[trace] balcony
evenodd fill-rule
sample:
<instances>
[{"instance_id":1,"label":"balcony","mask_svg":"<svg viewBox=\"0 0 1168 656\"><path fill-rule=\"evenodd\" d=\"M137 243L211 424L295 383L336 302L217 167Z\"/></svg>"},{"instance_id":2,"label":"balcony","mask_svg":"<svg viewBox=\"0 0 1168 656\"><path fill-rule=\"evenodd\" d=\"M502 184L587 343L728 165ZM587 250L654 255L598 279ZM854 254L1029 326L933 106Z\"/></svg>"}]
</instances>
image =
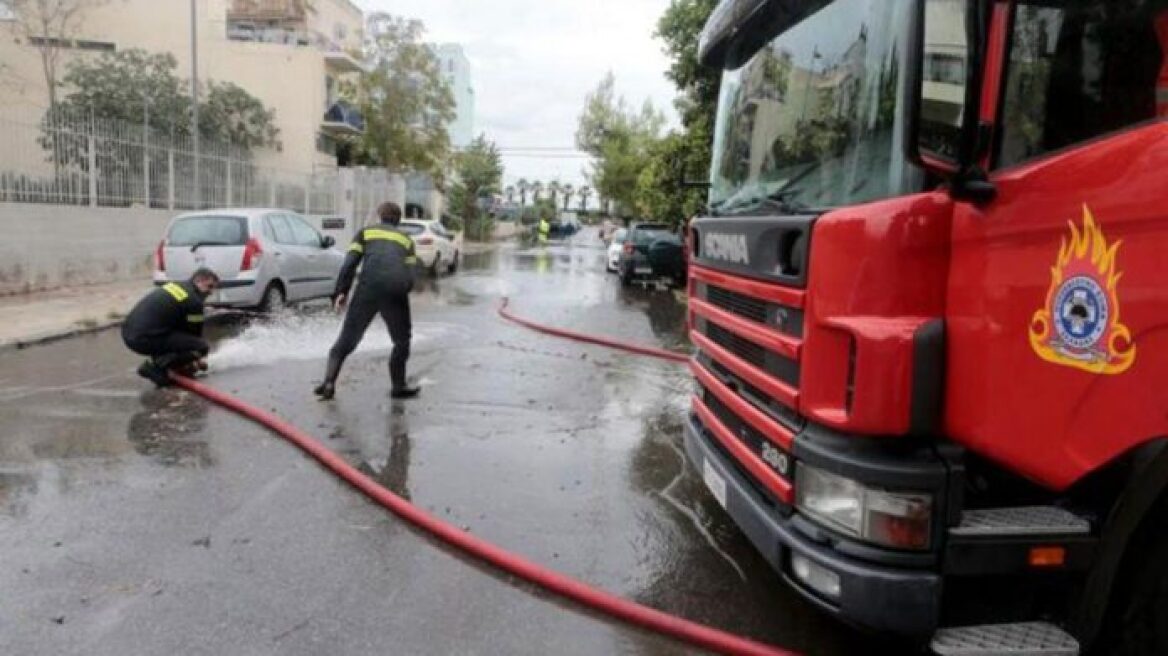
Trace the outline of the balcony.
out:
<instances>
[{"instance_id":1,"label":"balcony","mask_svg":"<svg viewBox=\"0 0 1168 656\"><path fill-rule=\"evenodd\" d=\"M357 136L363 134L365 130L364 119L358 110L345 102L337 101L325 113L322 121L321 130L326 134L333 137Z\"/></svg>"},{"instance_id":2,"label":"balcony","mask_svg":"<svg viewBox=\"0 0 1168 656\"><path fill-rule=\"evenodd\" d=\"M329 44L324 51L325 63L329 70L338 74L357 73L365 70L364 66L358 61L338 46L334 44Z\"/></svg>"}]
</instances>

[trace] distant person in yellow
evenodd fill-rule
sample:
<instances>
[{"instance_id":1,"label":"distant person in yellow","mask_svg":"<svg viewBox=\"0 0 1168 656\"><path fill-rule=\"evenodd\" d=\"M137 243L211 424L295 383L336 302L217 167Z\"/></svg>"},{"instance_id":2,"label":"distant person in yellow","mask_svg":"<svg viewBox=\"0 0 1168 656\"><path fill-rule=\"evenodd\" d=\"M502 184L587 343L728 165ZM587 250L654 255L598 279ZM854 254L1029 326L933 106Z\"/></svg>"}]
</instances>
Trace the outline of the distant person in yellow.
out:
<instances>
[{"instance_id":1,"label":"distant person in yellow","mask_svg":"<svg viewBox=\"0 0 1168 656\"><path fill-rule=\"evenodd\" d=\"M540 245L545 245L547 244L550 231L550 223L545 219L541 217L538 227L538 238Z\"/></svg>"}]
</instances>

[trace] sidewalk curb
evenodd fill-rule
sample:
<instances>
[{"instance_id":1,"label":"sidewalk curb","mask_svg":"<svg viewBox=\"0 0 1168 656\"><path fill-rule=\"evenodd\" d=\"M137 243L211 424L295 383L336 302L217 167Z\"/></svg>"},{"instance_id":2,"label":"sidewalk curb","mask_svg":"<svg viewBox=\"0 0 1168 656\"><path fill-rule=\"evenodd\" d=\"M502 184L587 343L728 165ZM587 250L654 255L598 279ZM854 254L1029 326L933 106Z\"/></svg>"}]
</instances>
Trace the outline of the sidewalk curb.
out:
<instances>
[{"instance_id":1,"label":"sidewalk curb","mask_svg":"<svg viewBox=\"0 0 1168 656\"><path fill-rule=\"evenodd\" d=\"M28 337L4 342L0 342L0 353L15 350L22 350L32 347L56 342L74 337L102 332L119 326L123 323L123 319L103 321L91 326L81 326L58 330L48 331Z\"/></svg>"}]
</instances>

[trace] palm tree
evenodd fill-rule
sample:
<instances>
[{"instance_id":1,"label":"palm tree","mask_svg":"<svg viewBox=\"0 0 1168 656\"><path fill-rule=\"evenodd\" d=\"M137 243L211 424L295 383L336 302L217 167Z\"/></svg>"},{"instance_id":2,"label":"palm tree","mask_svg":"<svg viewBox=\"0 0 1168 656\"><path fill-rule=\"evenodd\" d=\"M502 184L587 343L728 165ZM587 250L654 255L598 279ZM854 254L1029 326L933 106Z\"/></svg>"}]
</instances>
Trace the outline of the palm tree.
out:
<instances>
[{"instance_id":1,"label":"palm tree","mask_svg":"<svg viewBox=\"0 0 1168 656\"><path fill-rule=\"evenodd\" d=\"M587 207L587 202L592 193L591 187L584 185L577 192L577 194L580 199L580 207L581 211L586 211Z\"/></svg>"},{"instance_id":2,"label":"palm tree","mask_svg":"<svg viewBox=\"0 0 1168 656\"><path fill-rule=\"evenodd\" d=\"M533 194L533 202L537 203L540 199L540 195L544 190L544 184L540 181L536 181L531 184L531 190Z\"/></svg>"},{"instance_id":3,"label":"palm tree","mask_svg":"<svg viewBox=\"0 0 1168 656\"><path fill-rule=\"evenodd\" d=\"M521 206L526 206L527 193L532 190L532 186L530 182L525 179L527 178L520 178L516 185L521 198L520 203Z\"/></svg>"},{"instance_id":4,"label":"palm tree","mask_svg":"<svg viewBox=\"0 0 1168 656\"><path fill-rule=\"evenodd\" d=\"M558 195L562 189L562 185L557 181L553 181L548 184L548 188L553 209L558 208Z\"/></svg>"},{"instance_id":5,"label":"palm tree","mask_svg":"<svg viewBox=\"0 0 1168 656\"><path fill-rule=\"evenodd\" d=\"M575 192L575 186L569 183L562 186L563 199L563 207L564 211L568 211L571 198Z\"/></svg>"},{"instance_id":6,"label":"palm tree","mask_svg":"<svg viewBox=\"0 0 1168 656\"><path fill-rule=\"evenodd\" d=\"M513 204L516 191L516 187L514 185L510 185L505 188L504 192L506 196L507 200L509 204Z\"/></svg>"}]
</instances>

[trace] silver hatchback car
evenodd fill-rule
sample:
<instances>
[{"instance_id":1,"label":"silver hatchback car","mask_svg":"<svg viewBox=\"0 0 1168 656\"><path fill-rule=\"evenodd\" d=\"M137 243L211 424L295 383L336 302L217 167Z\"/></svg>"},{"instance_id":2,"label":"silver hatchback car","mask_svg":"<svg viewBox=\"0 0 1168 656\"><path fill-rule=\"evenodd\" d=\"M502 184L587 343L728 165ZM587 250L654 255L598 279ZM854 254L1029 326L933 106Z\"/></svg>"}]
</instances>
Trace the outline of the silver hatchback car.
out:
<instances>
[{"instance_id":1,"label":"silver hatchback car","mask_svg":"<svg viewBox=\"0 0 1168 656\"><path fill-rule=\"evenodd\" d=\"M286 304L331 296L345 255L335 248L335 240L329 236L323 236L302 217L294 212L275 209L217 209L183 214L173 219L155 253L154 284L160 285L170 281L185 280L199 267L209 267L222 278L218 289L207 301L207 305L272 310Z\"/></svg>"}]
</instances>

